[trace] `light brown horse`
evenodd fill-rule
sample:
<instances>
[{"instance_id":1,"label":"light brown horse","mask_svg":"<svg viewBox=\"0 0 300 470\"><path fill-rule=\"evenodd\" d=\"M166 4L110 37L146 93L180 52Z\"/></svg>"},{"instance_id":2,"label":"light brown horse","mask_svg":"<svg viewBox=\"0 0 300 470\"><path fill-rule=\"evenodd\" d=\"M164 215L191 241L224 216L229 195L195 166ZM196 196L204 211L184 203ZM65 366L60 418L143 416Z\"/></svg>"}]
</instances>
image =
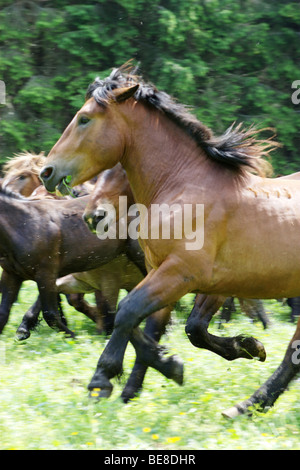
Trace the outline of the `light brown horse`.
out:
<instances>
[{"instance_id":1,"label":"light brown horse","mask_svg":"<svg viewBox=\"0 0 300 470\"><path fill-rule=\"evenodd\" d=\"M144 237L141 241L147 261L152 269L143 281L120 303L112 336L100 358L89 388L96 388L99 396L109 396L112 389L111 379L121 371L125 350L129 340L138 345L140 351L148 345L137 326L152 312L175 302L188 292L199 292L207 296L236 296L246 298L274 298L280 296L291 297L300 295L300 182L292 179L279 180L263 177L264 161L261 157L267 154L275 144L270 141L257 141L255 129L242 130L241 126L231 127L220 137L214 137L210 130L167 94L144 82L124 68L116 69L104 80L97 79L88 89L87 100L71 122L48 156L47 165L40 174L48 191L63 190L68 175L72 175L71 186L76 185L121 162L127 174L135 200L149 210L141 224L147 221L151 227L152 205L177 203L184 213L185 203L193 207L204 206L204 217L198 227L198 219L193 218L193 229L204 230L203 246L195 250L187 249L191 231L186 238L172 236L168 239ZM251 404L261 402L263 406L274 402L300 367L292 361L293 347L291 342L283 364L262 390L250 400ZM148 348L148 363L169 377L181 374L180 365L161 357L157 350ZM299 325L293 340L300 337Z\"/></svg>"}]
</instances>

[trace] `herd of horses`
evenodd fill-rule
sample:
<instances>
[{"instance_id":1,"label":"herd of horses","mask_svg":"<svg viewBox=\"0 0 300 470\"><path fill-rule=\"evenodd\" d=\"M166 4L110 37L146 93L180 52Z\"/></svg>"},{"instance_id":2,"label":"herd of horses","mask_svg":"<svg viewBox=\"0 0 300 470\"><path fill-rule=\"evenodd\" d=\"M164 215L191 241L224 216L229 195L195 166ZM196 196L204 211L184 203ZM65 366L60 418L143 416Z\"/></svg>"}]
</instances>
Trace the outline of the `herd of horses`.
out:
<instances>
[{"instance_id":1,"label":"herd of horses","mask_svg":"<svg viewBox=\"0 0 300 470\"><path fill-rule=\"evenodd\" d=\"M121 373L125 350L129 341L134 345L137 359L121 396L125 402L136 396L141 388L147 368L152 367L179 384L183 384L183 363L177 355L170 356L159 342L170 319L175 304L187 293L195 293L194 305L185 325L186 336L195 347L208 349L227 360L241 358L265 360L266 354L263 344L255 338L242 335L234 337L220 337L207 332L211 319L228 298L249 299L250 304L259 300L282 297L296 299L300 296L299 277L300 182L298 173L280 178L267 177L265 156L277 146L272 140L258 140L256 129L231 126L222 136L216 137L182 105L141 78L129 65L116 69L104 80L97 79L89 86L85 102L47 156L26 154L11 160L4 169L5 174L0 187L0 262L3 270L1 280L0 333L8 321L9 313L24 280L35 280L38 290L38 299L25 314L17 332L19 339L28 338L38 321L40 310L47 324L72 336L60 304L61 295L66 295L69 302L95 322L99 331L109 333L110 337L98 362L95 373L88 387L93 397L109 397L113 387L111 379ZM120 196L126 196L128 206L138 202L148 209L146 218L150 220L150 209L153 204L204 204L204 242L201 250L186 250L185 240L171 235L170 239L144 237L138 240L128 237L100 238L95 233L107 202L115 208L118 221L124 216L117 210ZM294 361L295 341L300 340L300 320L282 362L269 379L248 399L224 412L225 416L232 417L245 412L250 413L253 406L265 410L272 405L300 370L299 361ZM91 306L83 299L86 292L95 292L96 307ZM119 289L125 289L129 292L116 308ZM143 320L147 320L143 330L139 327ZM140 226L147 222L141 218ZM130 216L125 219L129 225Z\"/></svg>"}]
</instances>

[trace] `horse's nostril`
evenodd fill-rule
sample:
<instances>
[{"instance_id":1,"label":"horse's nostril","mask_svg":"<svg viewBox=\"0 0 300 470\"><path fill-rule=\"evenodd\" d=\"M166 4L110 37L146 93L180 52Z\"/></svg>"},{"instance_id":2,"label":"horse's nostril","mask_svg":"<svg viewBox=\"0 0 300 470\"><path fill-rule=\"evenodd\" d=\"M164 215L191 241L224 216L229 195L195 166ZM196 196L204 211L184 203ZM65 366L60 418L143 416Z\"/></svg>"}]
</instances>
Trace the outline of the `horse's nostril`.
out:
<instances>
[{"instance_id":1,"label":"horse's nostril","mask_svg":"<svg viewBox=\"0 0 300 470\"><path fill-rule=\"evenodd\" d=\"M47 167L45 168L40 172L40 176L43 181L47 180L51 177L53 170L53 168L51 167Z\"/></svg>"}]
</instances>

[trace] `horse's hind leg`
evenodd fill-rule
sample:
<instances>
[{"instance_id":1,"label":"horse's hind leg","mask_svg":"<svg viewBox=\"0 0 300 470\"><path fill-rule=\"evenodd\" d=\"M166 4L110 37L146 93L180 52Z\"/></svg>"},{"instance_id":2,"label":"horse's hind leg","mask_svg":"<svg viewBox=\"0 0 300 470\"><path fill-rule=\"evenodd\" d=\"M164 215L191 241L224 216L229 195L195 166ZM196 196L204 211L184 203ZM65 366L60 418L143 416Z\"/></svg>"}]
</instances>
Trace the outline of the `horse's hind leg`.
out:
<instances>
[{"instance_id":1,"label":"horse's hind leg","mask_svg":"<svg viewBox=\"0 0 300 470\"><path fill-rule=\"evenodd\" d=\"M241 335L236 337L218 337L207 332L211 319L225 301L225 297L202 295L198 294L192 311L187 321L185 330L188 337L192 344L197 347L209 350L228 360L233 360L239 358L244 358L251 359L258 357L260 361L264 361L266 357L266 353L262 344L254 338Z\"/></svg>"},{"instance_id":2,"label":"horse's hind leg","mask_svg":"<svg viewBox=\"0 0 300 470\"><path fill-rule=\"evenodd\" d=\"M234 301L234 297L228 297L223 304L221 314L221 321L224 320L225 322L229 322L230 321L232 312L235 311Z\"/></svg>"},{"instance_id":3,"label":"horse's hind leg","mask_svg":"<svg viewBox=\"0 0 300 470\"><path fill-rule=\"evenodd\" d=\"M241 414L246 413L251 414L253 408L261 412L266 411L273 406L278 397L287 389L288 385L300 371L300 320L299 318L296 331L287 348L283 361L267 381L248 399L223 412L224 417L233 418Z\"/></svg>"},{"instance_id":4,"label":"horse's hind leg","mask_svg":"<svg viewBox=\"0 0 300 470\"><path fill-rule=\"evenodd\" d=\"M50 281L43 280L42 284L38 282L39 291L43 316L45 320L50 327L64 332L71 337L75 336L73 332L67 327L67 323L62 311L60 303L60 298L58 294L57 295L55 280L51 283ZM48 286L45 289L45 283Z\"/></svg>"},{"instance_id":5,"label":"horse's hind leg","mask_svg":"<svg viewBox=\"0 0 300 470\"><path fill-rule=\"evenodd\" d=\"M243 299L239 298L240 305L242 310L245 312L248 317L254 320L257 318L262 322L263 326L266 329L269 325L270 327L270 321L264 308L264 307L263 303L261 299Z\"/></svg>"},{"instance_id":6,"label":"horse's hind leg","mask_svg":"<svg viewBox=\"0 0 300 470\"><path fill-rule=\"evenodd\" d=\"M126 403L137 395L141 389L147 369L147 365L142 362L144 358L140 354L138 350L136 350L137 356L134 366L129 378L123 391L121 397L125 403ZM157 312L148 317L146 323L145 327L144 332L147 336L153 339L158 342L165 331L166 326L170 320L171 308L168 307Z\"/></svg>"},{"instance_id":7,"label":"horse's hind leg","mask_svg":"<svg viewBox=\"0 0 300 470\"><path fill-rule=\"evenodd\" d=\"M19 340L24 340L30 337L30 331L34 329L37 326L39 314L41 310L41 306L40 297L38 297L36 301L27 311L23 317L22 321L18 328L16 333L18 341Z\"/></svg>"}]
</instances>

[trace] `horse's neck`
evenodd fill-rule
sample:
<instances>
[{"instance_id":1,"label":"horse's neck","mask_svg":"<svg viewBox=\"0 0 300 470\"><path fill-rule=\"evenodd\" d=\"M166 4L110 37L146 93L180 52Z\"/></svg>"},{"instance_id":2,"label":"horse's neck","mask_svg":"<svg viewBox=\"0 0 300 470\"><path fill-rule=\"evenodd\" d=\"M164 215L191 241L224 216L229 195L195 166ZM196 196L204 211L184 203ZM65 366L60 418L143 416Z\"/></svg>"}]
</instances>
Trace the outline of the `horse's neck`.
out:
<instances>
[{"instance_id":1,"label":"horse's neck","mask_svg":"<svg viewBox=\"0 0 300 470\"><path fill-rule=\"evenodd\" d=\"M174 188L180 192L186 181L192 177L199 181L206 173L210 164L205 156L204 152L197 146L196 142L192 139L182 130L172 122L165 117L158 115L157 120L153 117L142 119L141 117L133 124L135 129L133 141L128 148L122 163L125 169L136 201L144 204L147 206L163 192L167 190L169 192Z\"/></svg>"},{"instance_id":2,"label":"horse's neck","mask_svg":"<svg viewBox=\"0 0 300 470\"><path fill-rule=\"evenodd\" d=\"M0 243L1 243L12 238L15 231L20 231L24 228L25 224L30 223L29 211L27 206L26 201L19 200L12 197L8 197L0 195Z\"/></svg>"}]
</instances>

